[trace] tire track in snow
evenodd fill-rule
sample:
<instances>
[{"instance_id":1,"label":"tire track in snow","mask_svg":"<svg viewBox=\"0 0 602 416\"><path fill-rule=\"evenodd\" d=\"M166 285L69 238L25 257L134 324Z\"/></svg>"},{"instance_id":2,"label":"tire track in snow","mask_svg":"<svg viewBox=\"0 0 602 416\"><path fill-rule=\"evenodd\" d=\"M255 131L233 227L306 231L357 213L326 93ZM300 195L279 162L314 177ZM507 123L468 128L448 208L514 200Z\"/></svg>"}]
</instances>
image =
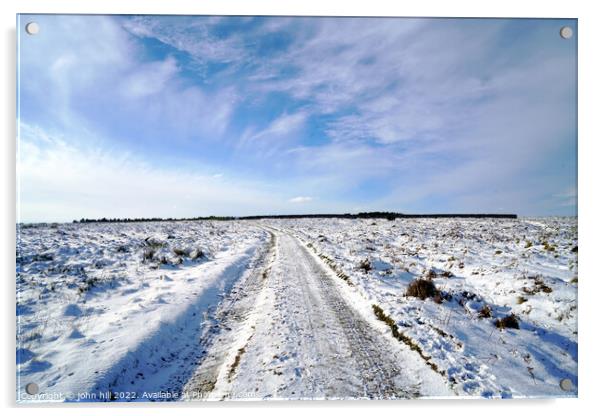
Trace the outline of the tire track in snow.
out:
<instances>
[{"instance_id":1,"label":"tire track in snow","mask_svg":"<svg viewBox=\"0 0 602 416\"><path fill-rule=\"evenodd\" d=\"M270 268L267 284L261 291L262 300L256 307L251 334L240 334L246 341L243 355L239 357L236 374L230 377L227 383L221 383L214 393L230 399L317 398L409 398L419 396L421 381L414 361L405 369L404 357L383 334L373 327L349 302L341 293L339 284L324 265L306 249L299 240L287 233L276 231L277 242L274 261ZM231 351L237 352L240 347L230 346Z\"/></svg>"},{"instance_id":2,"label":"tire track in snow","mask_svg":"<svg viewBox=\"0 0 602 416\"><path fill-rule=\"evenodd\" d=\"M317 339L319 346L325 340L334 338L337 342L327 342L328 348L321 348L320 355L324 361L329 361L331 365L325 368L325 374L321 374L321 383L327 385L337 372L342 372L345 377L334 377L340 380L355 378L359 383L360 390L346 393L356 397L378 398L413 397L417 395L416 389L405 385L401 379L402 370L389 353L388 345L380 339L380 335L353 309L341 295L335 282L327 273L323 265L319 264L315 259L299 241L290 235L285 235L282 239L283 251L287 259L295 262L298 273L290 274L288 278L296 278L306 299L305 305L312 338ZM336 387L325 391L327 397L333 395L338 396ZM313 325L314 322L329 324L327 325ZM342 355L347 360L338 360Z\"/></svg>"},{"instance_id":3,"label":"tire track in snow","mask_svg":"<svg viewBox=\"0 0 602 416\"><path fill-rule=\"evenodd\" d=\"M269 263L273 256L276 237L272 232L268 231L270 235L269 243L261 252L244 279L241 280L208 318L200 340L200 356L197 369L183 388L183 400L214 400L223 398L216 385L225 378L229 381L237 366L246 344L253 335L253 312L256 308L255 304L261 297L261 292L265 284L266 274L269 270ZM241 346L241 337L249 337ZM233 350L236 350L236 354L233 361Z\"/></svg>"}]
</instances>

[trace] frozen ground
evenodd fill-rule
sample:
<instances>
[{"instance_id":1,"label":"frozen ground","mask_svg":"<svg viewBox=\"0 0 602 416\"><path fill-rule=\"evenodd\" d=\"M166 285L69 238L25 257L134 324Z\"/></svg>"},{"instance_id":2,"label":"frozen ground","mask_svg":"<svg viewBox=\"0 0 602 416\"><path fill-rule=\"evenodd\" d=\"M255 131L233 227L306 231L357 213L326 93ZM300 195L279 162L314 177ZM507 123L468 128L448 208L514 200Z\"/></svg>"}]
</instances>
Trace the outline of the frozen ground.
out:
<instances>
[{"instance_id":1,"label":"frozen ground","mask_svg":"<svg viewBox=\"0 0 602 416\"><path fill-rule=\"evenodd\" d=\"M323 398L380 398L469 395L483 397L508 397L577 395L577 224L574 218L505 220L407 219L394 221L326 219L235 221L39 225L20 228L17 249L17 384L19 400L157 400ZM421 299L404 295L411 282L420 277L432 281L437 289L435 296ZM519 329L497 329L494 322L513 313L518 319ZM40 395L30 397L23 390L30 381L40 385ZM558 383L568 377L575 387L569 391L560 390Z\"/></svg>"},{"instance_id":2,"label":"frozen ground","mask_svg":"<svg viewBox=\"0 0 602 416\"><path fill-rule=\"evenodd\" d=\"M206 365L202 365L185 388L190 397L205 390L207 384L214 385L213 390L207 390L210 398L227 398L242 399L255 398L306 399L337 398L408 398L426 396L446 396L452 394L442 377L434 373L409 349L389 337L384 326L378 323L371 311L353 291L322 264L321 260L289 233L273 230L274 250L272 259L268 262L265 277L254 286L259 289L255 306L245 320L225 320L226 324L232 327L235 347L221 353L222 365L214 366L219 354ZM223 337L217 344L224 344Z\"/></svg>"},{"instance_id":3,"label":"frozen ground","mask_svg":"<svg viewBox=\"0 0 602 416\"><path fill-rule=\"evenodd\" d=\"M45 398L58 400L105 399L106 392L111 391L114 399L131 399L136 394L146 391L156 393L169 390L192 370L199 355L198 343L204 321L210 311L255 262L268 235L263 231L233 222L102 224L74 224L25 228L21 229L17 266L17 362L18 394L22 394L27 383L36 382ZM84 396L91 391L97 396Z\"/></svg>"},{"instance_id":4,"label":"frozen ground","mask_svg":"<svg viewBox=\"0 0 602 416\"><path fill-rule=\"evenodd\" d=\"M424 356L442 370L457 393L488 397L575 396L577 392L577 218L527 218L516 220L470 219L412 219L392 221L380 220L302 220L282 222L282 226L292 230L345 276L366 302L377 305L394 320L400 331L421 349ZM430 279L441 293L437 296L425 299L404 296L411 282L418 278ZM512 314L517 317L520 329L497 329L494 322ZM574 388L568 391L559 389L560 379L570 379Z\"/></svg>"}]
</instances>

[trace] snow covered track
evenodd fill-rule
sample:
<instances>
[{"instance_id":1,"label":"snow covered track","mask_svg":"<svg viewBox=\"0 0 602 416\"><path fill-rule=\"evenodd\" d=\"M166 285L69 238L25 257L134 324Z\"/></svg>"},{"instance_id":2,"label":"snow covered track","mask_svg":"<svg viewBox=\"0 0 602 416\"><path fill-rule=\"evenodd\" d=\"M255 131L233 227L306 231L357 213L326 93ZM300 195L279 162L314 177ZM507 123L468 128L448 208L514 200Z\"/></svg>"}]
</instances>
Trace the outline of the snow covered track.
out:
<instances>
[{"instance_id":1,"label":"snow covered track","mask_svg":"<svg viewBox=\"0 0 602 416\"><path fill-rule=\"evenodd\" d=\"M220 304L210 320L205 321L200 341L200 350L197 362L198 366L183 388L180 398L188 400L218 399L223 398L214 390L220 378L229 381L235 369L230 362L237 359L232 357L233 350L237 357L240 353L236 349L245 339L246 333L254 329L254 322L257 315L254 310L256 305L261 298L269 269L269 261L273 259L276 236L270 232L270 240L268 245L263 247L252 269L235 286L226 298Z\"/></svg>"},{"instance_id":2,"label":"snow covered track","mask_svg":"<svg viewBox=\"0 0 602 416\"><path fill-rule=\"evenodd\" d=\"M17 318L16 375L19 401L183 400L365 398L402 398L463 395L492 398L576 396L578 387L577 300L577 222L571 218L518 219L514 220L468 219L365 220L359 219L319 219L72 224L19 225L16 256ZM410 296L409 288L417 279L428 279L437 289L431 298ZM27 395L26 384L37 383L40 395ZM560 380L571 380L573 388L561 390Z\"/></svg>"},{"instance_id":3,"label":"snow covered track","mask_svg":"<svg viewBox=\"0 0 602 416\"><path fill-rule=\"evenodd\" d=\"M430 394L450 394L442 378L431 371L410 352L388 339L385 331L368 322L370 315L362 314L351 305L353 293L343 293L349 290L296 238L285 232L275 232L277 241L273 262L257 298L255 309L240 327L230 349L229 359L225 359L215 381L207 382L207 370L198 372L186 389L189 398L259 399L264 398L407 398ZM208 391L207 386L215 387L214 391ZM214 348L224 348L222 342ZM206 367L215 370L215 364Z\"/></svg>"},{"instance_id":4,"label":"snow covered track","mask_svg":"<svg viewBox=\"0 0 602 416\"><path fill-rule=\"evenodd\" d=\"M308 243L315 252L359 293L364 303L375 304L404 337L402 341L421 351L421 355L445 374L457 394L492 398L576 396L578 387L577 366L577 288L578 284L577 219L568 217L548 218L494 219L434 219L374 220L314 219L270 221L269 225L286 229ZM406 295L412 283L421 278L431 280L442 298L420 298ZM500 328L498 323L510 316L520 321L515 327ZM574 387L563 391L559 385L564 378L570 380Z\"/></svg>"}]
</instances>

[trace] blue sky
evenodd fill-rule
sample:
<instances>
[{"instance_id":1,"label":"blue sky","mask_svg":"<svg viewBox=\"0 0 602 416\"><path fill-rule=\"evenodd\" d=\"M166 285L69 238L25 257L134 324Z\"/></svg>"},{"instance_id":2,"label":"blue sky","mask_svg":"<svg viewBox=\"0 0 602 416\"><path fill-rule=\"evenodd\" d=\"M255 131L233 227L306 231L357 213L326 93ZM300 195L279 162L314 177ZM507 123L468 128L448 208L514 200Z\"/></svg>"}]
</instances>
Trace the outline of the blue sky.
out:
<instances>
[{"instance_id":1,"label":"blue sky","mask_svg":"<svg viewBox=\"0 0 602 416\"><path fill-rule=\"evenodd\" d=\"M576 215L576 36L566 41L559 36L560 27L567 24L577 31L575 20L439 19L350 18L22 15L19 20L19 144L18 149L19 221L68 221L76 218L323 213L387 210L410 213L508 212L523 215ZM41 33L32 37L23 33L26 22L38 21Z\"/></svg>"}]
</instances>

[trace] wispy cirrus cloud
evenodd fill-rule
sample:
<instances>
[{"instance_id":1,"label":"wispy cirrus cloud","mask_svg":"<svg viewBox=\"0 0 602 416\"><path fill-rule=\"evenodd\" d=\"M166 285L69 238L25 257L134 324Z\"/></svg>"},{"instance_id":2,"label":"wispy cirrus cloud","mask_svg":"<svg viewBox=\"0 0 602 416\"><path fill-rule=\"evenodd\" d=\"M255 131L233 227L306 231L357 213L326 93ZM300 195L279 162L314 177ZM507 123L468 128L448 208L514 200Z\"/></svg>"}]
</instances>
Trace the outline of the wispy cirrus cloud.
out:
<instances>
[{"instance_id":1,"label":"wispy cirrus cloud","mask_svg":"<svg viewBox=\"0 0 602 416\"><path fill-rule=\"evenodd\" d=\"M224 18L217 16L206 17L190 16L135 16L121 22L127 31L140 38L153 38L176 49L187 53L198 64L203 68L206 64L216 62L224 64L231 64L243 61L248 55L245 43L252 40L237 35L219 36L211 32Z\"/></svg>"},{"instance_id":2,"label":"wispy cirrus cloud","mask_svg":"<svg viewBox=\"0 0 602 416\"><path fill-rule=\"evenodd\" d=\"M295 209L350 211L350 207L404 211L481 211L505 209L522 214L575 213L576 199L557 197L576 183L575 39L566 42L557 35L557 26L576 23L571 20L448 19L211 17L197 16L39 16L45 36L26 38L21 46L21 120L46 132L60 133L68 148L93 148L111 155L132 154L158 172L173 172L172 166L203 171L209 180L248 180L259 191L273 192L271 211ZM311 204L294 203L285 189L295 189L298 195L312 195ZM251 202L239 202L239 214L254 212ZM36 148L44 155L41 138Z\"/></svg>"},{"instance_id":3,"label":"wispy cirrus cloud","mask_svg":"<svg viewBox=\"0 0 602 416\"><path fill-rule=\"evenodd\" d=\"M72 132L84 129L114 141L111 145L121 141L128 148L143 140L147 149L158 149L167 141L181 142L213 140L220 137L228 127L237 99L234 89L226 87L211 92L182 75L182 63L173 55L152 55L123 28L120 19L106 16L46 16L39 17L39 24L45 28L44 36L24 39L20 51L21 115L25 120L56 127ZM73 33L79 33L76 41Z\"/></svg>"},{"instance_id":4,"label":"wispy cirrus cloud","mask_svg":"<svg viewBox=\"0 0 602 416\"><path fill-rule=\"evenodd\" d=\"M135 99L145 98L164 91L168 82L177 74L178 70L176 60L172 57L168 57L167 59L137 66L138 67L132 68L131 74L125 75L120 86L119 91L125 95L125 97Z\"/></svg>"},{"instance_id":5,"label":"wispy cirrus cloud","mask_svg":"<svg viewBox=\"0 0 602 416\"><path fill-rule=\"evenodd\" d=\"M264 157L267 155L273 155L280 150L288 148L299 139L309 115L306 111L301 110L294 113L285 113L280 115L271 121L268 125L258 129L255 125L248 126L238 141L238 149L245 151L251 151L256 154L260 154Z\"/></svg>"}]
</instances>

